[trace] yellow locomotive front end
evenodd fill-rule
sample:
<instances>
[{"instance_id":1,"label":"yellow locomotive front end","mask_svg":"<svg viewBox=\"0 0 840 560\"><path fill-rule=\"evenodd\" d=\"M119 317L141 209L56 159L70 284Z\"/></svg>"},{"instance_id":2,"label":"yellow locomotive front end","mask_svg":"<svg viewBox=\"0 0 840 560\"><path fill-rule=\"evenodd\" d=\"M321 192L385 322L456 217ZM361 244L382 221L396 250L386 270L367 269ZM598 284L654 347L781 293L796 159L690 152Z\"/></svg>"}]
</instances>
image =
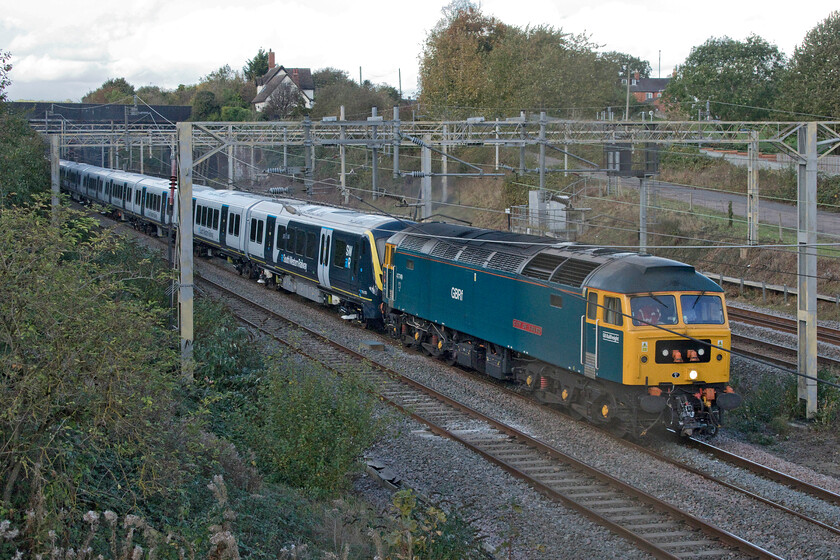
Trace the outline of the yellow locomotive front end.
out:
<instances>
[{"instance_id":1,"label":"yellow locomotive front end","mask_svg":"<svg viewBox=\"0 0 840 560\"><path fill-rule=\"evenodd\" d=\"M715 433L721 421L721 411L737 407L741 400L729 386L731 336L723 292L680 292L652 292L625 296L631 316L625 337L625 362L623 383L628 386L644 386L647 392L641 399L641 408L650 414L670 410L670 425L684 435L690 435L695 432Z\"/></svg>"}]
</instances>

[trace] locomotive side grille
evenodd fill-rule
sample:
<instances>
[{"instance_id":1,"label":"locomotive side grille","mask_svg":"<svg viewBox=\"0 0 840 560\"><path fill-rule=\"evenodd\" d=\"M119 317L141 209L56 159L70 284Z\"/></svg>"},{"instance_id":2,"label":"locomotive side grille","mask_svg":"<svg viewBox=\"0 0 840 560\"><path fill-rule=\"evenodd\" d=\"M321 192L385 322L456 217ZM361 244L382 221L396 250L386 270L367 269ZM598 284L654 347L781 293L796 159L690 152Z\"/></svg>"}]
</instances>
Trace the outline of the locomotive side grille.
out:
<instances>
[{"instance_id":1,"label":"locomotive side grille","mask_svg":"<svg viewBox=\"0 0 840 560\"><path fill-rule=\"evenodd\" d=\"M500 252L496 252L491 258L487 264L487 268L489 268L514 273L517 271L526 258L526 257L520 255L516 255Z\"/></svg>"},{"instance_id":2,"label":"locomotive side grille","mask_svg":"<svg viewBox=\"0 0 840 560\"><path fill-rule=\"evenodd\" d=\"M526 265L522 272L523 275L537 279L547 281L551 276L553 271L565 261L567 260L567 257L546 253L539 253Z\"/></svg>"},{"instance_id":3,"label":"locomotive side grille","mask_svg":"<svg viewBox=\"0 0 840 560\"><path fill-rule=\"evenodd\" d=\"M491 254L491 251L481 248L466 246L461 252L457 260L460 262L477 266L484 266L488 258Z\"/></svg>"},{"instance_id":4,"label":"locomotive side grille","mask_svg":"<svg viewBox=\"0 0 840 560\"><path fill-rule=\"evenodd\" d=\"M573 286L580 287L583 282L590 273L595 269L599 267L602 263L570 258L560 265L551 277L551 281Z\"/></svg>"},{"instance_id":5,"label":"locomotive side grille","mask_svg":"<svg viewBox=\"0 0 840 560\"><path fill-rule=\"evenodd\" d=\"M444 241L439 241L431 252L432 256L438 257L449 260L454 260L460 250L460 246L453 245Z\"/></svg>"}]
</instances>

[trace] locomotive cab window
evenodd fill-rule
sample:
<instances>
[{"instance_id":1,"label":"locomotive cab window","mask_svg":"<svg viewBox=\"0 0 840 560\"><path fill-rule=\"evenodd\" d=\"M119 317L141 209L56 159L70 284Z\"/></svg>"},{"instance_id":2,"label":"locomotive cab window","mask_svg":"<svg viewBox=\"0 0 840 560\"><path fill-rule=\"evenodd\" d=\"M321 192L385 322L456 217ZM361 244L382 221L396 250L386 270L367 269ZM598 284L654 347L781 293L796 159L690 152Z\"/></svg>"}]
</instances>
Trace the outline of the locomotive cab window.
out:
<instances>
[{"instance_id":1,"label":"locomotive cab window","mask_svg":"<svg viewBox=\"0 0 840 560\"><path fill-rule=\"evenodd\" d=\"M631 298L630 303L634 326L665 325L672 325L677 324L677 314L675 298L673 295L655 295L651 294L646 296L636 296Z\"/></svg>"},{"instance_id":2,"label":"locomotive cab window","mask_svg":"<svg viewBox=\"0 0 840 560\"><path fill-rule=\"evenodd\" d=\"M604 299L604 322L612 325L621 326L623 325L623 318L620 298L606 296Z\"/></svg>"},{"instance_id":3,"label":"locomotive cab window","mask_svg":"<svg viewBox=\"0 0 840 560\"><path fill-rule=\"evenodd\" d=\"M278 225L277 229L276 238L276 245L278 249L286 250L286 238L287 240L286 227L283 225Z\"/></svg>"},{"instance_id":4,"label":"locomotive cab window","mask_svg":"<svg viewBox=\"0 0 840 560\"><path fill-rule=\"evenodd\" d=\"M722 301L720 297L715 295L680 295L680 304L682 311L683 320L685 324L724 324L724 315Z\"/></svg>"},{"instance_id":5,"label":"locomotive cab window","mask_svg":"<svg viewBox=\"0 0 840 560\"><path fill-rule=\"evenodd\" d=\"M587 298L587 319L591 320L595 320L597 318L598 302L598 294L595 292L589 292Z\"/></svg>"}]
</instances>

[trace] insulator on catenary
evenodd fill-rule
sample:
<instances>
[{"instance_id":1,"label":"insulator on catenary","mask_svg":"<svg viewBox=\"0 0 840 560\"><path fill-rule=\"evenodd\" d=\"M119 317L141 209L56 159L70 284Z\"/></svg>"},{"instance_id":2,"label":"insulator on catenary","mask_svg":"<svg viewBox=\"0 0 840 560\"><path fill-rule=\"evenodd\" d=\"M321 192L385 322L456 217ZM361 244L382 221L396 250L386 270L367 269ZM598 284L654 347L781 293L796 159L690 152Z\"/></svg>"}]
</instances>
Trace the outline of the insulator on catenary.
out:
<instances>
[{"instance_id":1,"label":"insulator on catenary","mask_svg":"<svg viewBox=\"0 0 840 560\"><path fill-rule=\"evenodd\" d=\"M273 187L268 189L269 194L288 194L289 192L289 188L287 187Z\"/></svg>"}]
</instances>

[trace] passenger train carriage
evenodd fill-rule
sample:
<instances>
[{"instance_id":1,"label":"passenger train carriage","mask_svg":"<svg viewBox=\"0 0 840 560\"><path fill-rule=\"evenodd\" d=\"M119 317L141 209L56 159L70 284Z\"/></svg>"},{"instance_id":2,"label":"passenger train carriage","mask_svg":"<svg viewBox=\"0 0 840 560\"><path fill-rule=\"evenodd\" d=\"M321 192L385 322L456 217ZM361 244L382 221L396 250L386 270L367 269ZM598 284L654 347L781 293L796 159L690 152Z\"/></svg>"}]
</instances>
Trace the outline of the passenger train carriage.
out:
<instances>
[{"instance_id":1,"label":"passenger train carriage","mask_svg":"<svg viewBox=\"0 0 840 560\"><path fill-rule=\"evenodd\" d=\"M201 185L193 185L194 241L206 255L218 254L230 258L240 271L317 302L343 307L345 317L381 326L382 256L386 239L408 224L390 217L313 204L291 199L276 199L239 191L217 190ZM155 230L159 234L178 219L177 199L169 203L169 184L167 180L61 160L61 184L74 198L106 204L121 218L133 222L142 229Z\"/></svg>"},{"instance_id":2,"label":"passenger train carriage","mask_svg":"<svg viewBox=\"0 0 840 560\"><path fill-rule=\"evenodd\" d=\"M498 378L522 382L540 401L561 405L588 419L638 436L657 423L673 427L682 434L715 433L721 422L721 410L737 407L741 399L728 387L730 334L721 287L688 265L663 258L557 242L552 239L437 223L415 225L394 235L386 244L385 320L391 335L440 357Z\"/></svg>"}]
</instances>

